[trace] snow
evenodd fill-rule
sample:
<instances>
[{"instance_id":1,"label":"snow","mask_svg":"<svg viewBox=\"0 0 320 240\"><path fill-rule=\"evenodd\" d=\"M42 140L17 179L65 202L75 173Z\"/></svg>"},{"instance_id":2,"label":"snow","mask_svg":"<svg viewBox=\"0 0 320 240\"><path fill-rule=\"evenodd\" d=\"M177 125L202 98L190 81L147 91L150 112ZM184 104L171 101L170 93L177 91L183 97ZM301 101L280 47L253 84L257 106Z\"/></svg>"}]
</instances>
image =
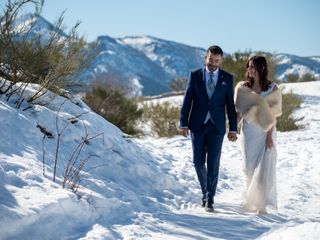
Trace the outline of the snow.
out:
<instances>
[{"instance_id":1,"label":"snow","mask_svg":"<svg viewBox=\"0 0 320 240\"><path fill-rule=\"evenodd\" d=\"M124 43L127 44L132 45L141 46L145 45L150 44L156 41L156 39L147 35L144 35L137 37L138 36L134 37L125 37L123 40Z\"/></svg>"},{"instance_id":2,"label":"snow","mask_svg":"<svg viewBox=\"0 0 320 240\"><path fill-rule=\"evenodd\" d=\"M144 54L153 62L160 66L169 74L171 78L169 82L173 79L179 77L187 77L190 71L203 64L203 59L205 54L205 50L201 48L192 47L172 41L166 40L161 39L150 36L135 36L131 37L125 37L120 40L125 44L135 49Z\"/></svg>"},{"instance_id":3,"label":"snow","mask_svg":"<svg viewBox=\"0 0 320 240\"><path fill-rule=\"evenodd\" d=\"M311 57L311 59L315 61L320 62L320 57Z\"/></svg>"},{"instance_id":4,"label":"snow","mask_svg":"<svg viewBox=\"0 0 320 240\"><path fill-rule=\"evenodd\" d=\"M131 97L134 96L139 97L137 96L142 96L142 92L143 86L140 82L138 78L131 78L130 81L129 87L126 88L129 88L128 91L129 92Z\"/></svg>"},{"instance_id":5,"label":"snow","mask_svg":"<svg viewBox=\"0 0 320 240\"><path fill-rule=\"evenodd\" d=\"M285 92L292 91L303 99L302 107L293 114L297 117L304 116L301 122L305 127L297 131L278 133L278 152L277 177L279 210L260 215L244 212L240 206L244 180L239 144L225 140L223 145L219 181L215 202L216 213L207 213L199 205L201 195L192 162L191 139L180 136L158 139L151 137L136 139L128 137L117 128L93 112L78 97L68 101L62 97L55 97L50 91L32 107L24 110L28 103L23 103L21 109L16 109L14 105L16 98L12 97L7 101L5 95L0 95L0 239L173 239L320 239L320 183L319 179L320 167L320 134L320 82L282 84ZM80 187L76 193L61 187L65 167L75 149L83 140L86 132L89 137L95 137L85 144L78 158L78 162L86 157L91 156L85 166L80 179ZM56 183L52 181L53 169L58 137L56 127L57 118L60 132L65 128L61 135L59 148ZM36 124L43 126L53 134L54 139L44 138ZM24 94L26 98L37 89L37 85L29 85ZM170 102L176 105L181 104L182 96L170 97ZM45 176L43 172L43 142L45 149ZM77 123L71 123L70 119L76 119Z\"/></svg>"},{"instance_id":6,"label":"snow","mask_svg":"<svg viewBox=\"0 0 320 240\"><path fill-rule=\"evenodd\" d=\"M147 36L142 36L140 37L127 37L122 39L123 43L127 45L131 46L136 49L142 52L145 52L146 56L152 60L153 62L157 62L157 61L161 62L163 61L163 57L159 57L155 52L156 45L161 43L158 39ZM161 66L163 66L162 63Z\"/></svg>"},{"instance_id":7,"label":"snow","mask_svg":"<svg viewBox=\"0 0 320 240\"><path fill-rule=\"evenodd\" d=\"M286 226L279 229L273 232L262 237L261 236L261 240L284 240L282 239L298 240L302 239L306 240L310 240L319 239L319 231L320 225L319 223L311 222L307 222L302 224L293 226Z\"/></svg>"}]
</instances>

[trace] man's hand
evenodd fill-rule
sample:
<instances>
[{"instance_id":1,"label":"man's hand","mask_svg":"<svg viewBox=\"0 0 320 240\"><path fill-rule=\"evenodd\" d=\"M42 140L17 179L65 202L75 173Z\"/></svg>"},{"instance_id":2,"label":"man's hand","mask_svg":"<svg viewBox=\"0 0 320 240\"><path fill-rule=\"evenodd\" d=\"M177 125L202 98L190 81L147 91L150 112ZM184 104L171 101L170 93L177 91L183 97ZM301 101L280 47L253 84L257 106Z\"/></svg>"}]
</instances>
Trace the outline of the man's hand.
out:
<instances>
[{"instance_id":1,"label":"man's hand","mask_svg":"<svg viewBox=\"0 0 320 240\"><path fill-rule=\"evenodd\" d=\"M189 134L189 129L187 128L180 128L180 132L182 136L183 135L185 137L187 137Z\"/></svg>"},{"instance_id":2,"label":"man's hand","mask_svg":"<svg viewBox=\"0 0 320 240\"><path fill-rule=\"evenodd\" d=\"M229 141L234 142L237 140L237 133L233 132L229 132L227 138L228 136Z\"/></svg>"}]
</instances>

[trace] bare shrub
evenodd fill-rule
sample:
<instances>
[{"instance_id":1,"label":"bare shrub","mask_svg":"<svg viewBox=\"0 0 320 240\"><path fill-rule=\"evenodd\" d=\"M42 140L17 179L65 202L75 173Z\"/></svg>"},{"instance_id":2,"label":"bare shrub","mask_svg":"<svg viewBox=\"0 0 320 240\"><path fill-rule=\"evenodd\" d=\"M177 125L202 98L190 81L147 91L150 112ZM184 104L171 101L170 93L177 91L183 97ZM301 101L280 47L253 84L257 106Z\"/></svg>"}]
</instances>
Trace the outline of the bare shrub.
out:
<instances>
[{"instance_id":1,"label":"bare shrub","mask_svg":"<svg viewBox=\"0 0 320 240\"><path fill-rule=\"evenodd\" d=\"M301 76L300 76L297 74L289 74L287 77L287 81L288 83L299 82L307 82L320 80L317 77L312 74L308 73L306 73Z\"/></svg>"},{"instance_id":2,"label":"bare shrub","mask_svg":"<svg viewBox=\"0 0 320 240\"><path fill-rule=\"evenodd\" d=\"M282 132L296 130L304 126L298 125L297 122L302 120L304 118L294 118L292 115L294 110L300 108L301 102L302 102L300 98L295 95L291 92L282 95L282 114L281 116L277 118L277 126L276 124L277 130L278 130Z\"/></svg>"},{"instance_id":3,"label":"bare shrub","mask_svg":"<svg viewBox=\"0 0 320 240\"><path fill-rule=\"evenodd\" d=\"M179 134L179 121L180 111L179 107L172 106L167 102L161 104L159 103L155 104L151 103L143 103L143 113L144 111L143 117L144 121L150 123L151 129L158 137L171 137Z\"/></svg>"},{"instance_id":4,"label":"bare shrub","mask_svg":"<svg viewBox=\"0 0 320 240\"><path fill-rule=\"evenodd\" d=\"M102 84L94 86L92 90L86 93L84 100L90 107L94 111L118 127L124 132L131 135L138 135L142 132L138 129L137 124L138 120L142 117L143 110L138 108L138 102L136 98L127 97L125 92L113 85L100 85Z\"/></svg>"},{"instance_id":5,"label":"bare shrub","mask_svg":"<svg viewBox=\"0 0 320 240\"><path fill-rule=\"evenodd\" d=\"M100 136L103 137L103 133L99 133L93 136L89 136L86 126L80 118L83 115L89 112L85 112L78 114L78 115L68 119L67 123L61 127L60 120L61 114L60 114L62 106L70 99L66 99L66 100L62 102L56 114L56 133L52 134L48 129L39 124L37 126L43 134L42 145L43 156L42 160L43 166L43 174L45 177L45 158L46 154L44 142L45 139L56 139L56 147L54 156L53 177L52 181L56 183L57 167L59 161L64 161L64 169L61 184L63 188L67 187L76 193L78 189L80 180L81 174L84 170L86 164L90 158L97 155L90 155L80 158L80 155L83 150L85 146L90 144L90 141ZM74 148L72 153L68 159L61 159L60 155L61 139L64 132L71 124L75 124L79 122L79 121L83 123L84 129L84 136L79 137L80 141Z\"/></svg>"}]
</instances>

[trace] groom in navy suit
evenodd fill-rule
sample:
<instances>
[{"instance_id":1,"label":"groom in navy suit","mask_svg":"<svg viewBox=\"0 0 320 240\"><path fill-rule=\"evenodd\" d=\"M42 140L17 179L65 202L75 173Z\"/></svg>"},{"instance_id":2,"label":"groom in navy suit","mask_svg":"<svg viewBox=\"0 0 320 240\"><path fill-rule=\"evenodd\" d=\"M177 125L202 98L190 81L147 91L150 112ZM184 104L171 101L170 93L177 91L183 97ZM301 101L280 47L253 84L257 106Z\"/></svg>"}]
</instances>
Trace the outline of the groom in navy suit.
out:
<instances>
[{"instance_id":1,"label":"groom in navy suit","mask_svg":"<svg viewBox=\"0 0 320 240\"><path fill-rule=\"evenodd\" d=\"M205 67L194 71L190 75L181 109L180 124L180 130L182 135L187 137L190 129L192 142L193 156L193 161L196 172L202 191L202 206L206 208L206 211L213 212L213 205L218 179L221 151L223 140L226 130L226 109L229 122L229 128L228 139L231 141L237 141L237 116L234 104L233 79L232 75L219 68L223 55L222 49L218 46L212 46L207 49L205 60Z\"/></svg>"}]
</instances>

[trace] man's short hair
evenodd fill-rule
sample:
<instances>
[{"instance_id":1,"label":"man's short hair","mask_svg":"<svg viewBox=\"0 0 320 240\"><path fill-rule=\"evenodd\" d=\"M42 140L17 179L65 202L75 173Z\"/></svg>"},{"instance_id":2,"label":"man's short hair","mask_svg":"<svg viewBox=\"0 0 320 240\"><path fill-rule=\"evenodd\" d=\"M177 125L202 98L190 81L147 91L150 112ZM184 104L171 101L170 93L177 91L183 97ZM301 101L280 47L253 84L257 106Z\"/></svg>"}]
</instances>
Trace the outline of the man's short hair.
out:
<instances>
[{"instance_id":1,"label":"man's short hair","mask_svg":"<svg viewBox=\"0 0 320 240\"><path fill-rule=\"evenodd\" d=\"M207 49L207 55L210 51L211 54L218 55L216 54L223 56L223 52L221 48L219 46L215 45L211 46Z\"/></svg>"}]
</instances>

